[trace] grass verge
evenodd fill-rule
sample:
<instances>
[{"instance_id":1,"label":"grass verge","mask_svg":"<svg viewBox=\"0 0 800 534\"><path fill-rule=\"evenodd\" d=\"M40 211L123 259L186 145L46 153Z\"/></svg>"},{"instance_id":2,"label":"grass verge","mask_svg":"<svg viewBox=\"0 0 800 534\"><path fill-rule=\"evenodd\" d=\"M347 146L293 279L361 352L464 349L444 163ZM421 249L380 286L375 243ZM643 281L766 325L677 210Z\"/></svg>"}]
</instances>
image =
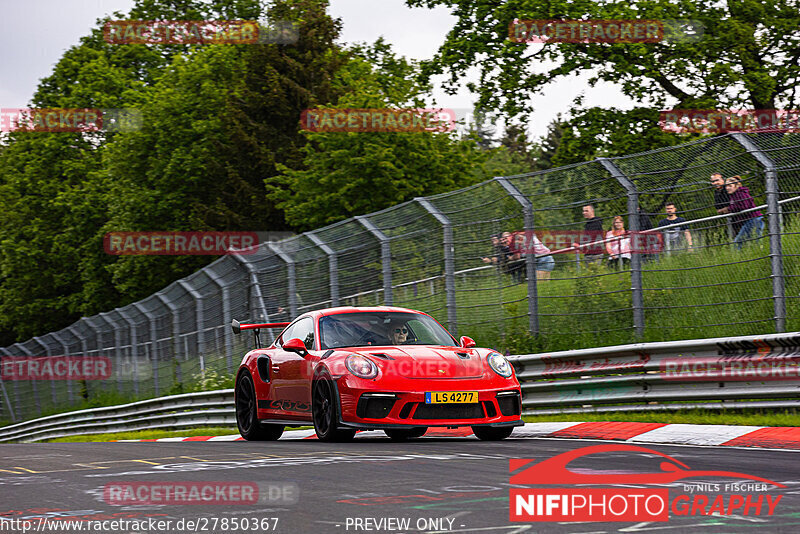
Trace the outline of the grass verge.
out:
<instances>
[{"instance_id":1,"label":"grass verge","mask_svg":"<svg viewBox=\"0 0 800 534\"><path fill-rule=\"evenodd\" d=\"M214 436L225 435L238 434L238 429L235 427L203 427L199 428L173 431L161 430L146 430L126 432L73 436L44 441L46 442L55 443L80 442L104 442L127 439L156 439L170 437Z\"/></svg>"},{"instance_id":2,"label":"grass verge","mask_svg":"<svg viewBox=\"0 0 800 534\"><path fill-rule=\"evenodd\" d=\"M740 411L731 410L723 412L706 410L686 410L684 411L636 412L569 414L564 414L522 417L527 422L550 422L573 421L585 422L604 421L617 421L693 424L720 425L736 425L786 427L793 427L800 426L800 416L795 412L789 410L772 412Z\"/></svg>"}]
</instances>

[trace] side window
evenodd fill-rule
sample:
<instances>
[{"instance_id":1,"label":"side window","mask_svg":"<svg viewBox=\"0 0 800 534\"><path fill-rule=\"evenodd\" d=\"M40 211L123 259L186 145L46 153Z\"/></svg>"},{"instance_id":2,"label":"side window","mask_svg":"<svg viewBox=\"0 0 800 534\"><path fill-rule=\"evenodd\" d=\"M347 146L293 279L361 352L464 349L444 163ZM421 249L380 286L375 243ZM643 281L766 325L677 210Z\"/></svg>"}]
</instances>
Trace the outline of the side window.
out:
<instances>
[{"instance_id":1,"label":"side window","mask_svg":"<svg viewBox=\"0 0 800 534\"><path fill-rule=\"evenodd\" d=\"M277 345L282 346L284 342L295 337L293 334L298 324L298 322L290 325L284 330L279 339Z\"/></svg>"},{"instance_id":2,"label":"side window","mask_svg":"<svg viewBox=\"0 0 800 534\"><path fill-rule=\"evenodd\" d=\"M313 350L315 338L314 331L314 322L312 318L306 317L289 326L284 332L279 343L282 344L289 339L298 338L303 341L307 348Z\"/></svg>"}]
</instances>

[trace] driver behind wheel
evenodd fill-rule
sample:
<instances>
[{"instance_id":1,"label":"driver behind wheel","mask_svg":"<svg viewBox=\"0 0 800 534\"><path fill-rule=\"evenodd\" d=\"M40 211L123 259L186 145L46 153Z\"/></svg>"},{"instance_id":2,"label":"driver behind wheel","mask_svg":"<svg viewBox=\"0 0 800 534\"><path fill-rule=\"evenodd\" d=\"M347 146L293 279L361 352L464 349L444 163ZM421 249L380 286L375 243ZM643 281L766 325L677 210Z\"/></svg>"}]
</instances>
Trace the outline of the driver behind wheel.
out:
<instances>
[{"instance_id":1,"label":"driver behind wheel","mask_svg":"<svg viewBox=\"0 0 800 534\"><path fill-rule=\"evenodd\" d=\"M392 345L407 344L409 331L407 324L403 322L398 323L390 323L388 329L387 335L390 340Z\"/></svg>"}]
</instances>

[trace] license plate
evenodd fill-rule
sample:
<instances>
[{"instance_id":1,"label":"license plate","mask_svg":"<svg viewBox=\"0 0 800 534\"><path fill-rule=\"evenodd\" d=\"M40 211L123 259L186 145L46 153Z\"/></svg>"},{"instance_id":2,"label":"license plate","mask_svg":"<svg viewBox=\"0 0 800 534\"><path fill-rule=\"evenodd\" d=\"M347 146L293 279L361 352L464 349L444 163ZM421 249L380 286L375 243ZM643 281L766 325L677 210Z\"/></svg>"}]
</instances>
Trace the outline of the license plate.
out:
<instances>
[{"instance_id":1,"label":"license plate","mask_svg":"<svg viewBox=\"0 0 800 534\"><path fill-rule=\"evenodd\" d=\"M458 403L478 403L478 392L474 391L467 392L425 392L425 404L431 404Z\"/></svg>"}]
</instances>

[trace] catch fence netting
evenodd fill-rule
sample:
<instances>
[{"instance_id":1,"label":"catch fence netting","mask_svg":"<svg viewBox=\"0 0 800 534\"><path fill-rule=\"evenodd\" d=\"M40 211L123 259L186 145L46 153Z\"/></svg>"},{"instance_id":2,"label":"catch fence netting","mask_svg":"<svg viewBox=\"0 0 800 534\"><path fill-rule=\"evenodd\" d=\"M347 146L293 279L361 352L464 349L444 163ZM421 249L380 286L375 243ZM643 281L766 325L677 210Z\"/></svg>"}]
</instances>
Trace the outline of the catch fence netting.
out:
<instances>
[{"instance_id":1,"label":"catch fence netting","mask_svg":"<svg viewBox=\"0 0 800 534\"><path fill-rule=\"evenodd\" d=\"M457 336L469 335L480 345L510 351L560 350L643 341L661 341L800 330L800 134L775 132L728 134L634 155L592 161L528 174L496 178L457 191L421 198L278 241L264 243L246 253L226 255L201 270L136 303L82 319L63 329L0 349L4 363L22 358L101 357L110 362L110 374L103 380L0 380L0 422L7 423L75 408L232 385L232 377L245 351L253 345L251 335L233 335L229 322L285 322L311 310L333 306L397 305L428 312ZM733 211L728 192L752 201L758 210ZM718 188L711 181L714 172L736 183ZM271 343L279 331L262 332L262 342Z\"/></svg>"}]
</instances>

